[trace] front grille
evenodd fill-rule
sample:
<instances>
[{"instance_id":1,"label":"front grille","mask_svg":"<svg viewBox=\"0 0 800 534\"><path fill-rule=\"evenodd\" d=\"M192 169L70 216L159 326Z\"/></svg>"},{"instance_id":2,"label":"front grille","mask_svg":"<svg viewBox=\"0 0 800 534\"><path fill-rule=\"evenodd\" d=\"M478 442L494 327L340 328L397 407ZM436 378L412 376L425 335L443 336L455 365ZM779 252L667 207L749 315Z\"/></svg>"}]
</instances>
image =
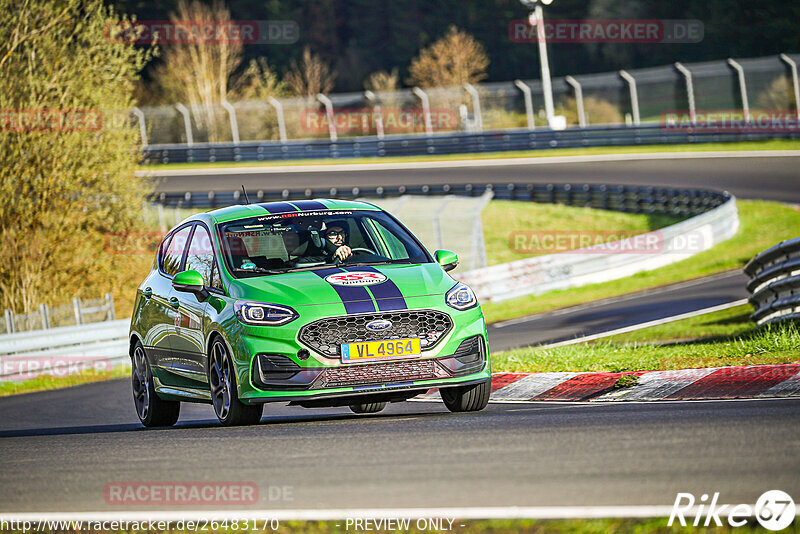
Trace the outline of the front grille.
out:
<instances>
[{"instance_id":1,"label":"front grille","mask_svg":"<svg viewBox=\"0 0 800 534\"><path fill-rule=\"evenodd\" d=\"M368 341L410 338L420 338L421 350L427 350L435 346L453 327L452 319L445 313L433 310L408 310L406 311L390 312L334 317L316 321L303 327L299 334L299 341L317 351L330 357L340 357L340 344ZM371 331L365 326L369 323L378 320L390 321L393 326L381 331Z\"/></svg>"},{"instance_id":2,"label":"front grille","mask_svg":"<svg viewBox=\"0 0 800 534\"><path fill-rule=\"evenodd\" d=\"M318 387L328 388L402 382L431 379L450 376L433 360L416 360L352 366L346 366L326 369L316 382Z\"/></svg>"}]
</instances>

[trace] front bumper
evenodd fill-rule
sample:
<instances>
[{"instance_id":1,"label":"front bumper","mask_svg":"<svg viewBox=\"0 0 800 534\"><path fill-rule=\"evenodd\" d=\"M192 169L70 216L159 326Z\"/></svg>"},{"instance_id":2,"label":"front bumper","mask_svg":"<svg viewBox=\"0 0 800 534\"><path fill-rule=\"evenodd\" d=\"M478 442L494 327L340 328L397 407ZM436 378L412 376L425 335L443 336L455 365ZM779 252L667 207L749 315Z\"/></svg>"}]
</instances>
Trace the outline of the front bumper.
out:
<instances>
[{"instance_id":1,"label":"front bumper","mask_svg":"<svg viewBox=\"0 0 800 534\"><path fill-rule=\"evenodd\" d=\"M312 350L306 360L298 359L298 353L308 352L308 347L291 338L284 332L282 338L246 335L241 336L239 346L235 347L240 400L247 403L280 402L395 393L401 398L404 393L422 392L432 388L483 382L491 377L485 322L480 307L470 310L452 313L453 327L435 350L423 351L422 355L413 358L393 360L383 360L359 364L342 364Z\"/></svg>"}]
</instances>

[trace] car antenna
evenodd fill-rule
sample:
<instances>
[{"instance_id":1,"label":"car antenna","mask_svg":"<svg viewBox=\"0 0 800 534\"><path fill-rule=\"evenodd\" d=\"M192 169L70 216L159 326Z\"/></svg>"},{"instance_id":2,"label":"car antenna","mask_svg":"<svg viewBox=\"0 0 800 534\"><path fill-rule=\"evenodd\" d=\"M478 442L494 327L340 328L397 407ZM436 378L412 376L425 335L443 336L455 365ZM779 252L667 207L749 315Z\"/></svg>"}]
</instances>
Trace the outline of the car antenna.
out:
<instances>
[{"instance_id":1,"label":"car antenna","mask_svg":"<svg viewBox=\"0 0 800 534\"><path fill-rule=\"evenodd\" d=\"M250 203L246 190L244 185L242 183L242 192L243 190L246 205L249 205Z\"/></svg>"}]
</instances>

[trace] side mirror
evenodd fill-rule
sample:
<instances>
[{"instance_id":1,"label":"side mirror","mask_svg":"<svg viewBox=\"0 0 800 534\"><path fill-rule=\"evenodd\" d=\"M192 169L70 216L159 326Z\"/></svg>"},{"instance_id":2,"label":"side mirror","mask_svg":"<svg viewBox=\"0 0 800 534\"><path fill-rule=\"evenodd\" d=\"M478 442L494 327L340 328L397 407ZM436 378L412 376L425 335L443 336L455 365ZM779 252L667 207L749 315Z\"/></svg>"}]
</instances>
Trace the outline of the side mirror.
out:
<instances>
[{"instance_id":1,"label":"side mirror","mask_svg":"<svg viewBox=\"0 0 800 534\"><path fill-rule=\"evenodd\" d=\"M438 250L434 252L434 257L436 261L445 271L449 271L455 269L458 264L458 257L456 253L451 251L443 250Z\"/></svg>"},{"instance_id":2,"label":"side mirror","mask_svg":"<svg viewBox=\"0 0 800 534\"><path fill-rule=\"evenodd\" d=\"M177 274L173 277L172 285L175 290L195 294L199 301L205 300L209 295L209 293L205 287L205 282L201 274L195 270L188 270Z\"/></svg>"}]
</instances>

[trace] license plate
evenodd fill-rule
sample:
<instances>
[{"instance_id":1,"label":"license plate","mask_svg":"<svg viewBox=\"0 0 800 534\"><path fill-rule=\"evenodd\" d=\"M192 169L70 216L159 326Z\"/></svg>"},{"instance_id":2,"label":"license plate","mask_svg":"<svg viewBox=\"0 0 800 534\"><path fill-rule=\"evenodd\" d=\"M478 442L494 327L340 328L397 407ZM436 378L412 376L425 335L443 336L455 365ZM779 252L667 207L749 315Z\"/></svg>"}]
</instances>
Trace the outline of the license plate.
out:
<instances>
[{"instance_id":1,"label":"license plate","mask_svg":"<svg viewBox=\"0 0 800 534\"><path fill-rule=\"evenodd\" d=\"M408 339L401 339L350 343L341 345L342 353L342 362L347 363L358 361L389 358L393 358L417 355L421 354L420 341L417 337Z\"/></svg>"}]
</instances>

